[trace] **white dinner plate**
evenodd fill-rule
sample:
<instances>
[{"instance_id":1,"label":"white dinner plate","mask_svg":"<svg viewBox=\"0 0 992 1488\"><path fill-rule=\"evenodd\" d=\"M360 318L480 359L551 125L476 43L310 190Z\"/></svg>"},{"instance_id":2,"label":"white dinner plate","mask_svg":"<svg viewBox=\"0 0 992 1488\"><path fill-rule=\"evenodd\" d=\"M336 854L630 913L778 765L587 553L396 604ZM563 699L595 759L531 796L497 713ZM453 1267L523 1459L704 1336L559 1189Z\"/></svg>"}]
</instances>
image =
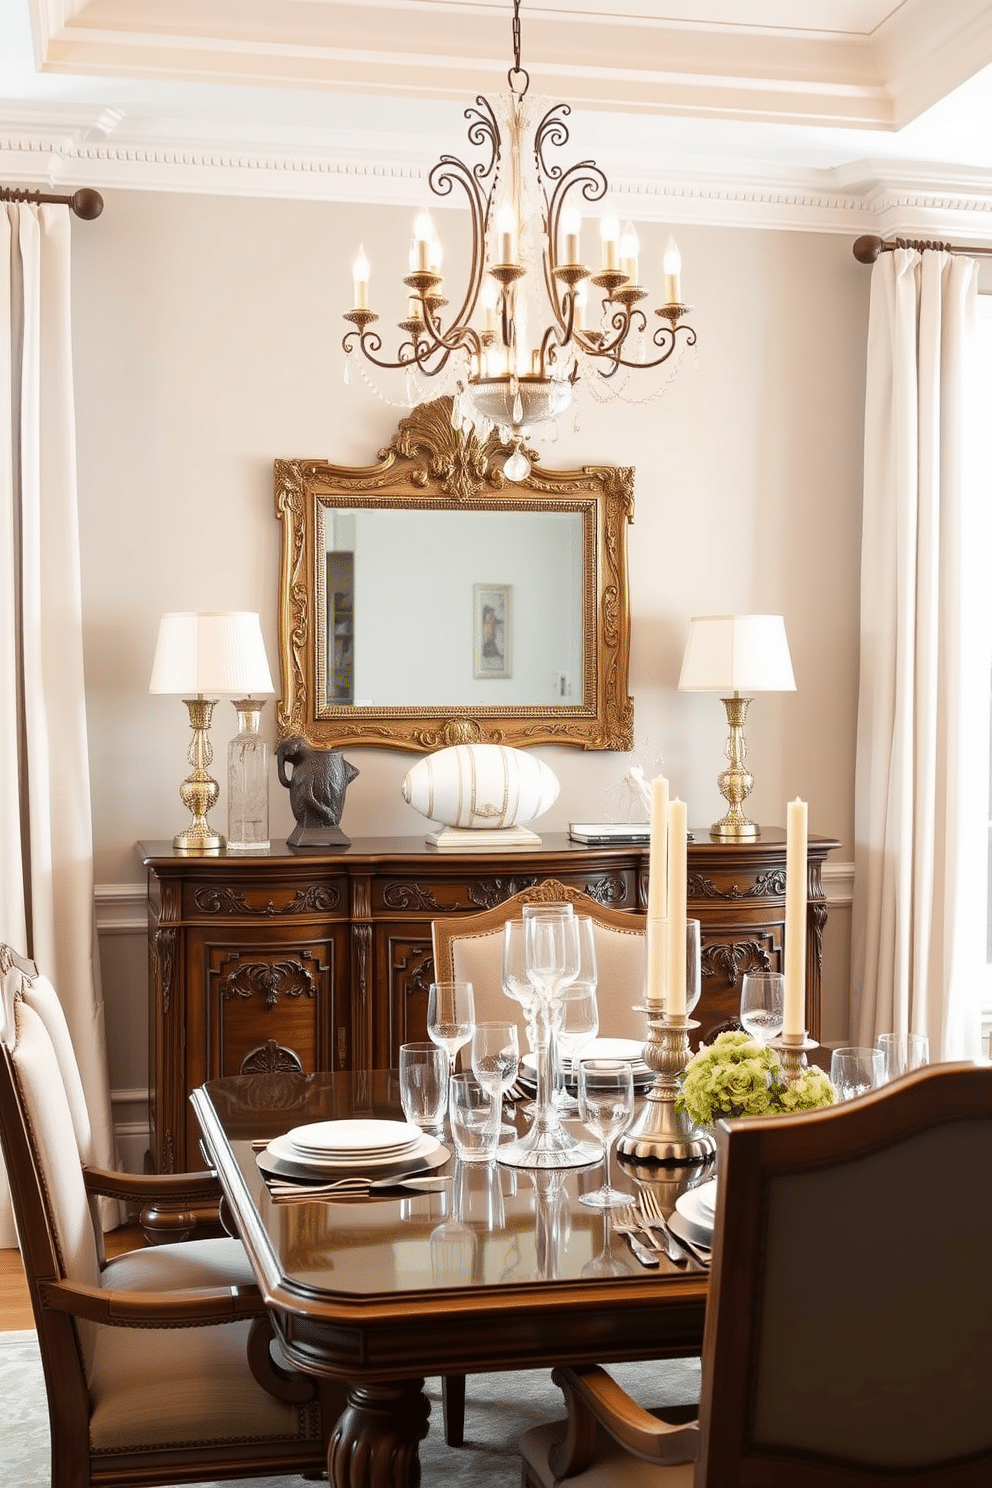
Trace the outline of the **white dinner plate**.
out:
<instances>
[{"instance_id":1,"label":"white dinner plate","mask_svg":"<svg viewBox=\"0 0 992 1488\"><path fill-rule=\"evenodd\" d=\"M676 1237L683 1239L695 1246L702 1252L707 1252L712 1249L713 1239L712 1230L705 1230L689 1222L677 1210L669 1217L669 1225Z\"/></svg>"},{"instance_id":2,"label":"white dinner plate","mask_svg":"<svg viewBox=\"0 0 992 1488\"><path fill-rule=\"evenodd\" d=\"M423 1144L412 1155L385 1163L360 1164L332 1167L326 1164L301 1161L297 1158L283 1158L277 1154L281 1150L279 1138L273 1139L267 1148L255 1155L261 1172L271 1176L303 1181L326 1182L329 1177L365 1173L377 1179L388 1177L410 1177L433 1171L448 1162L451 1154L448 1148L429 1134L424 1134Z\"/></svg>"},{"instance_id":3,"label":"white dinner plate","mask_svg":"<svg viewBox=\"0 0 992 1488\"><path fill-rule=\"evenodd\" d=\"M370 1171L380 1168L422 1159L433 1154L441 1145L437 1138L428 1133L420 1133L418 1128L418 1139L410 1148L385 1154L372 1154L356 1152L346 1158L332 1157L317 1157L301 1153L287 1134L270 1139L267 1151L273 1157L285 1162L322 1171Z\"/></svg>"},{"instance_id":4,"label":"white dinner plate","mask_svg":"<svg viewBox=\"0 0 992 1488\"><path fill-rule=\"evenodd\" d=\"M412 1146L421 1134L420 1129L411 1123L369 1118L356 1118L313 1123L295 1128L286 1135L299 1150L323 1157L335 1156L345 1158L374 1151L385 1152Z\"/></svg>"},{"instance_id":5,"label":"white dinner plate","mask_svg":"<svg viewBox=\"0 0 992 1488\"><path fill-rule=\"evenodd\" d=\"M635 1076L648 1072L648 1067L643 1058L643 1042L623 1039L595 1039L582 1046L578 1053L580 1059L595 1058L625 1060L630 1063ZM536 1056L531 1052L526 1052L521 1059L521 1065L532 1072L536 1071ZM574 1066L574 1056L566 1062L566 1067Z\"/></svg>"},{"instance_id":6,"label":"white dinner plate","mask_svg":"<svg viewBox=\"0 0 992 1488\"><path fill-rule=\"evenodd\" d=\"M712 1234L715 1215L716 1179L708 1181L698 1188L688 1190L679 1196L676 1202L676 1211L700 1233L700 1238L707 1244L712 1243Z\"/></svg>"}]
</instances>

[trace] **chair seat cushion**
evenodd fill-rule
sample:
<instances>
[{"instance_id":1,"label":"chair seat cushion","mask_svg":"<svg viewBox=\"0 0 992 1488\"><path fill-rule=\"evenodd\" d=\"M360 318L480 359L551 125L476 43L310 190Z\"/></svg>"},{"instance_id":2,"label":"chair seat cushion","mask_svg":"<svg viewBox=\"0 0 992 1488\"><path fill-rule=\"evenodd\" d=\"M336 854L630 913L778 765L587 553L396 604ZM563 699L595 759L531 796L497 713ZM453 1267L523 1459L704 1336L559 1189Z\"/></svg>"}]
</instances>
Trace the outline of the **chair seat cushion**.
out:
<instances>
[{"instance_id":1,"label":"chair seat cushion","mask_svg":"<svg viewBox=\"0 0 992 1488\"><path fill-rule=\"evenodd\" d=\"M317 1402L297 1406L269 1395L251 1376L247 1363L249 1320L209 1327L144 1329L97 1326L89 1381L92 1405L90 1435L93 1452L114 1452L136 1447L281 1440L302 1442L320 1441L320 1411Z\"/></svg>"},{"instance_id":2,"label":"chair seat cushion","mask_svg":"<svg viewBox=\"0 0 992 1488\"><path fill-rule=\"evenodd\" d=\"M127 1291L158 1290L169 1291L233 1285L250 1286L255 1281L244 1247L237 1238L219 1237L139 1248L122 1254L108 1261L101 1274L101 1285L107 1289Z\"/></svg>"},{"instance_id":3,"label":"chair seat cushion","mask_svg":"<svg viewBox=\"0 0 992 1488\"><path fill-rule=\"evenodd\" d=\"M573 1477L561 1480L563 1485L572 1485L576 1488L616 1488L619 1483L625 1488L693 1488L694 1462L669 1466L662 1466L639 1459L617 1444L603 1429L598 1429L595 1456L589 1468ZM520 1439L521 1454L529 1469L532 1481L548 1488L556 1488L556 1479L549 1466L548 1459L551 1448L564 1437L566 1422L562 1419L527 1430Z\"/></svg>"}]
</instances>

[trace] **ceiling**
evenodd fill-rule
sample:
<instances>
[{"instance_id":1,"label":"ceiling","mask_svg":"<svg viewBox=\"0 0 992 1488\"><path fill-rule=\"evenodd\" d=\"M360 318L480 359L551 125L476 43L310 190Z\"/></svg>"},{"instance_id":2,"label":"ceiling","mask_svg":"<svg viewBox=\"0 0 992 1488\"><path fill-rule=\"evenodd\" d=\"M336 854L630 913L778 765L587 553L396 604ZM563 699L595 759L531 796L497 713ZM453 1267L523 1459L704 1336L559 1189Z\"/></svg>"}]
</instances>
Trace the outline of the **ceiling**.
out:
<instances>
[{"instance_id":1,"label":"ceiling","mask_svg":"<svg viewBox=\"0 0 992 1488\"><path fill-rule=\"evenodd\" d=\"M992 240L992 0L661 0L522 0L521 63L530 75L531 92L571 104L575 155L593 155L607 172L621 212L636 219L953 237L961 241ZM86 186L422 203L426 172L440 153L468 154L463 110L478 94L504 91L512 53L511 0L91 0L6 0L0 10L0 181L61 191Z\"/></svg>"}]
</instances>

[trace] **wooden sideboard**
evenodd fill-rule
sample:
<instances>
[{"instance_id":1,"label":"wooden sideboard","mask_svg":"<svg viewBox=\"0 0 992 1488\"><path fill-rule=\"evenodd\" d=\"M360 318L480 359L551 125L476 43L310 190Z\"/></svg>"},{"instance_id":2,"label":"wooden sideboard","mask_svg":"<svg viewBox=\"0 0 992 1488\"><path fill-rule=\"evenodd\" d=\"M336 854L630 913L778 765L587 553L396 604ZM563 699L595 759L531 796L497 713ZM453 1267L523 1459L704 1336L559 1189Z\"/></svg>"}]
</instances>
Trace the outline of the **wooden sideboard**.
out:
<instances>
[{"instance_id":1,"label":"wooden sideboard","mask_svg":"<svg viewBox=\"0 0 992 1488\"><path fill-rule=\"evenodd\" d=\"M197 1125L188 1112L188 1092L206 1080L241 1072L303 1067L303 1071L396 1067L401 1042L425 1038L427 990L433 976L431 922L435 917L489 909L520 890L551 877L584 890L604 905L633 911L647 906L647 849L639 846L587 847L549 833L539 848L482 854L438 852L419 838L356 838L348 848L253 855L185 856L165 842L139 843L149 887L151 1161L159 1172L200 1166ZM754 844L722 843L699 831L688 847L688 910L702 922L703 994L696 1010L701 1036L737 1015L741 977L750 969L781 969L785 898L785 836L781 830L764 828ZM811 1036L818 1037L823 929L827 912L821 884L821 864L838 842L811 835L808 855L807 1012Z\"/></svg>"}]
</instances>

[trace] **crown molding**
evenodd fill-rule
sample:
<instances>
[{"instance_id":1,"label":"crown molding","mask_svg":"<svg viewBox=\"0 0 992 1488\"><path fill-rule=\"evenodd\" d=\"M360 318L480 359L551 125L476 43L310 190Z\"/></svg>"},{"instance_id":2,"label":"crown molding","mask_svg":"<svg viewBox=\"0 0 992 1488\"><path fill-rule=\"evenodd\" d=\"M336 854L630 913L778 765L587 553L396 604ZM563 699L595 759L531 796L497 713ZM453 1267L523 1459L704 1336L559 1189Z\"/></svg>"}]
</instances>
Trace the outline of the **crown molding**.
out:
<instances>
[{"instance_id":1,"label":"crown molding","mask_svg":"<svg viewBox=\"0 0 992 1488\"><path fill-rule=\"evenodd\" d=\"M450 139L384 132L369 134L340 130L284 132L281 140L247 140L234 130L194 134L164 120L104 107L0 104L0 176L7 185L69 192L80 187L308 200L418 208L428 199L427 170L451 145ZM786 230L956 238L982 242L992 239L992 171L872 158L830 169L723 161L682 152L662 162L626 151L617 170L605 155L600 155L619 212L637 221Z\"/></svg>"}]
</instances>

